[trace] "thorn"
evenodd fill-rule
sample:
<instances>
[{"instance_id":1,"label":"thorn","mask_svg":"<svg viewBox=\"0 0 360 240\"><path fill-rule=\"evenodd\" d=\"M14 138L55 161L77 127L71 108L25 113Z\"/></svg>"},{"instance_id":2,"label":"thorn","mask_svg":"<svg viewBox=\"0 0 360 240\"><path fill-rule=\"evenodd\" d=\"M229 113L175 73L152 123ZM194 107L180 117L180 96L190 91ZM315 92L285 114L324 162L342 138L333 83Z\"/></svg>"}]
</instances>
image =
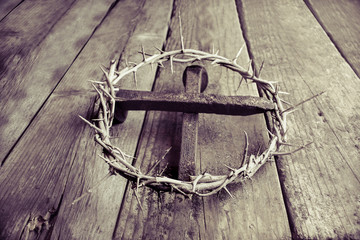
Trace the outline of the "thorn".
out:
<instances>
[{"instance_id":1,"label":"thorn","mask_svg":"<svg viewBox=\"0 0 360 240\"><path fill-rule=\"evenodd\" d=\"M150 169L146 174L148 175L153 169L155 169L156 166L160 164L160 162L164 160L166 156L172 148L172 146L170 147L166 150L164 155L163 155L161 159L157 160L156 162ZM165 169L163 171L167 168L165 166ZM161 173L160 175L162 175Z\"/></svg>"},{"instance_id":2,"label":"thorn","mask_svg":"<svg viewBox=\"0 0 360 240\"><path fill-rule=\"evenodd\" d=\"M136 198L140 208L142 212L144 211L141 203L138 195L137 188L135 192L134 190L134 194Z\"/></svg>"},{"instance_id":3,"label":"thorn","mask_svg":"<svg viewBox=\"0 0 360 240\"><path fill-rule=\"evenodd\" d=\"M166 151L165 149L165 153L162 157L162 159L164 159L168 153L169 153L172 148L172 146L170 146Z\"/></svg>"},{"instance_id":4,"label":"thorn","mask_svg":"<svg viewBox=\"0 0 360 240\"><path fill-rule=\"evenodd\" d=\"M136 192L138 192L138 190L140 183L140 179L141 178L137 177L136 186Z\"/></svg>"},{"instance_id":5,"label":"thorn","mask_svg":"<svg viewBox=\"0 0 360 240\"><path fill-rule=\"evenodd\" d=\"M269 134L272 138L276 136L268 129L267 130Z\"/></svg>"},{"instance_id":6,"label":"thorn","mask_svg":"<svg viewBox=\"0 0 360 240\"><path fill-rule=\"evenodd\" d=\"M168 164L169 163L167 163L163 169L159 174L161 177L167 168Z\"/></svg>"},{"instance_id":7,"label":"thorn","mask_svg":"<svg viewBox=\"0 0 360 240\"><path fill-rule=\"evenodd\" d=\"M278 156L289 155L294 153L305 148L314 142L310 142L306 144L302 146L301 146L298 148L292 151L284 152L273 152L270 154Z\"/></svg>"},{"instance_id":8,"label":"thorn","mask_svg":"<svg viewBox=\"0 0 360 240\"><path fill-rule=\"evenodd\" d=\"M256 77L260 78L261 72L263 68L264 64L264 60L263 60L258 72L258 76Z\"/></svg>"},{"instance_id":9,"label":"thorn","mask_svg":"<svg viewBox=\"0 0 360 240\"><path fill-rule=\"evenodd\" d=\"M191 196L190 196L181 190L176 186L172 184L170 186L186 197L189 197L191 200Z\"/></svg>"},{"instance_id":10,"label":"thorn","mask_svg":"<svg viewBox=\"0 0 360 240\"><path fill-rule=\"evenodd\" d=\"M238 91L241 85L241 84L244 79L244 78L245 77L241 76L241 80L240 80L236 91Z\"/></svg>"},{"instance_id":11,"label":"thorn","mask_svg":"<svg viewBox=\"0 0 360 240\"><path fill-rule=\"evenodd\" d=\"M319 93L315 95L314 95L311 97L302 101L299 103L281 112L281 114L286 113L290 113L290 111L292 112L294 110L299 106L319 96L323 94L324 93L326 92L324 91Z\"/></svg>"},{"instance_id":12,"label":"thorn","mask_svg":"<svg viewBox=\"0 0 360 240\"><path fill-rule=\"evenodd\" d=\"M135 87L137 90L137 82L136 71L133 72L134 77Z\"/></svg>"},{"instance_id":13,"label":"thorn","mask_svg":"<svg viewBox=\"0 0 360 240\"><path fill-rule=\"evenodd\" d=\"M295 108L293 109L286 111L288 110L286 110L281 113L283 114L290 114L296 111L298 109Z\"/></svg>"},{"instance_id":14,"label":"thorn","mask_svg":"<svg viewBox=\"0 0 360 240\"><path fill-rule=\"evenodd\" d=\"M74 200L71 204L72 205L73 205L82 199L86 196L92 193L93 191L94 190L99 187L102 183L110 177L112 176L112 173L110 172L108 172L105 176L96 183L79 197Z\"/></svg>"},{"instance_id":15,"label":"thorn","mask_svg":"<svg viewBox=\"0 0 360 240\"><path fill-rule=\"evenodd\" d=\"M174 73L173 62L173 56L170 56L170 61L171 73L173 74Z\"/></svg>"},{"instance_id":16,"label":"thorn","mask_svg":"<svg viewBox=\"0 0 360 240\"><path fill-rule=\"evenodd\" d=\"M113 160L109 160L108 158L101 156L103 155L98 154L98 158L99 157L107 163L112 163L119 162L115 159Z\"/></svg>"},{"instance_id":17,"label":"thorn","mask_svg":"<svg viewBox=\"0 0 360 240\"><path fill-rule=\"evenodd\" d=\"M249 77L249 79L253 79L255 75L255 72L252 67L252 58L249 62L248 71L249 74L251 69L251 77Z\"/></svg>"},{"instance_id":18,"label":"thorn","mask_svg":"<svg viewBox=\"0 0 360 240\"><path fill-rule=\"evenodd\" d=\"M143 57L143 61L146 61L146 59L143 45L141 45L141 52Z\"/></svg>"},{"instance_id":19,"label":"thorn","mask_svg":"<svg viewBox=\"0 0 360 240\"><path fill-rule=\"evenodd\" d=\"M214 60L210 63L213 65L218 63L220 61L217 59Z\"/></svg>"},{"instance_id":20,"label":"thorn","mask_svg":"<svg viewBox=\"0 0 360 240\"><path fill-rule=\"evenodd\" d=\"M88 82L97 84L101 85L105 84L105 82L93 80L88 80Z\"/></svg>"},{"instance_id":21,"label":"thorn","mask_svg":"<svg viewBox=\"0 0 360 240\"><path fill-rule=\"evenodd\" d=\"M227 188L225 185L224 187L223 187L226 192L230 195L230 197L234 199L234 197Z\"/></svg>"},{"instance_id":22,"label":"thorn","mask_svg":"<svg viewBox=\"0 0 360 240\"><path fill-rule=\"evenodd\" d=\"M86 119L84 118L80 115L78 115L81 119L91 127L93 128L100 133L102 133L102 129L99 128L90 122Z\"/></svg>"},{"instance_id":23,"label":"thorn","mask_svg":"<svg viewBox=\"0 0 360 240\"><path fill-rule=\"evenodd\" d=\"M104 118L100 119L92 119L92 121L104 121Z\"/></svg>"},{"instance_id":24,"label":"thorn","mask_svg":"<svg viewBox=\"0 0 360 240\"><path fill-rule=\"evenodd\" d=\"M233 61L236 65L236 62L242 51L245 45L245 43L244 43L241 48L240 48L238 52L233 60Z\"/></svg>"},{"instance_id":25,"label":"thorn","mask_svg":"<svg viewBox=\"0 0 360 240\"><path fill-rule=\"evenodd\" d=\"M244 131L245 137L245 142L244 155L243 159L241 163L240 167L243 167L246 161L248 153L248 145L249 147L248 135L246 131Z\"/></svg>"},{"instance_id":26,"label":"thorn","mask_svg":"<svg viewBox=\"0 0 360 240\"><path fill-rule=\"evenodd\" d=\"M262 146L263 145L260 145L257 152L256 157L260 156L261 154L260 153Z\"/></svg>"},{"instance_id":27,"label":"thorn","mask_svg":"<svg viewBox=\"0 0 360 240\"><path fill-rule=\"evenodd\" d=\"M225 167L234 172L236 171L236 169L229 166L225 164L223 164Z\"/></svg>"},{"instance_id":28,"label":"thorn","mask_svg":"<svg viewBox=\"0 0 360 240\"><path fill-rule=\"evenodd\" d=\"M145 56L154 56L148 53L144 52ZM137 52L141 54L142 52L143 51L139 51Z\"/></svg>"},{"instance_id":29,"label":"thorn","mask_svg":"<svg viewBox=\"0 0 360 240\"><path fill-rule=\"evenodd\" d=\"M196 188L196 186L198 182L203 176L204 175L200 175L196 177L192 184L193 184L193 188L192 191L195 192Z\"/></svg>"},{"instance_id":30,"label":"thorn","mask_svg":"<svg viewBox=\"0 0 360 240\"><path fill-rule=\"evenodd\" d=\"M252 63L252 59L250 59L248 63L248 71L249 73Z\"/></svg>"},{"instance_id":31,"label":"thorn","mask_svg":"<svg viewBox=\"0 0 360 240\"><path fill-rule=\"evenodd\" d=\"M182 53L184 50L184 40L182 30L182 28L181 15L179 10L179 21L180 35L181 47Z\"/></svg>"},{"instance_id":32,"label":"thorn","mask_svg":"<svg viewBox=\"0 0 360 240\"><path fill-rule=\"evenodd\" d=\"M161 53L165 52L164 51L157 47L153 47Z\"/></svg>"},{"instance_id":33,"label":"thorn","mask_svg":"<svg viewBox=\"0 0 360 240\"><path fill-rule=\"evenodd\" d=\"M296 147L294 146L298 147L302 147L301 146L297 146L293 144L281 141L278 141L279 144L282 145Z\"/></svg>"},{"instance_id":34,"label":"thorn","mask_svg":"<svg viewBox=\"0 0 360 240\"><path fill-rule=\"evenodd\" d=\"M291 103L280 98L280 101L284 103L293 107L293 105Z\"/></svg>"},{"instance_id":35,"label":"thorn","mask_svg":"<svg viewBox=\"0 0 360 240\"><path fill-rule=\"evenodd\" d=\"M276 84L275 89L275 95L278 95L279 90L279 86L280 85Z\"/></svg>"},{"instance_id":36,"label":"thorn","mask_svg":"<svg viewBox=\"0 0 360 240\"><path fill-rule=\"evenodd\" d=\"M99 65L100 69L104 71L102 72L106 72L106 74L108 70L109 72L109 69L103 65Z\"/></svg>"},{"instance_id":37,"label":"thorn","mask_svg":"<svg viewBox=\"0 0 360 240\"><path fill-rule=\"evenodd\" d=\"M165 68L164 64L163 66L163 61L158 61L160 62L156 62L158 63L158 67Z\"/></svg>"},{"instance_id":38,"label":"thorn","mask_svg":"<svg viewBox=\"0 0 360 240\"><path fill-rule=\"evenodd\" d=\"M106 77L107 79L109 76L107 70L104 66L100 65L100 68Z\"/></svg>"}]
</instances>

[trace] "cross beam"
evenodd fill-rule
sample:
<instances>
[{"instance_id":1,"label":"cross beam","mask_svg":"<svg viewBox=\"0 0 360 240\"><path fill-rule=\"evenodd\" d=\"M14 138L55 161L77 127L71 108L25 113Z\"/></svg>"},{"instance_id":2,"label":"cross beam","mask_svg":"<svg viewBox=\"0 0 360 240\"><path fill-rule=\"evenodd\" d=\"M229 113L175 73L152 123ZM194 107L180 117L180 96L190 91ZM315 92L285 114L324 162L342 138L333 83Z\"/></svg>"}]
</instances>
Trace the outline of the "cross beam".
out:
<instances>
[{"instance_id":1,"label":"cross beam","mask_svg":"<svg viewBox=\"0 0 360 240\"><path fill-rule=\"evenodd\" d=\"M197 65L187 66L184 72L183 79L185 88L185 92L178 94L171 93L125 90L121 90L117 91L115 117L120 122L125 121L128 110L151 110L168 111L183 112L182 138L181 149L181 154L179 168L179 178L185 180L191 175L195 175L195 169L198 128L198 113L208 113L228 115L240 115L244 116L258 113L262 113L274 109L274 103L264 98L249 96L223 96L199 93L206 88L207 82L207 74L205 68Z\"/></svg>"},{"instance_id":2,"label":"cross beam","mask_svg":"<svg viewBox=\"0 0 360 240\"><path fill-rule=\"evenodd\" d=\"M274 109L274 103L265 98L249 96L222 96L210 94L196 93L189 93L187 92L178 94L158 92L141 91L127 90L119 90L115 99L116 101L118 111L139 110L146 110L169 111L177 112L200 113L210 113L226 115L241 115L245 116L260 113Z\"/></svg>"}]
</instances>

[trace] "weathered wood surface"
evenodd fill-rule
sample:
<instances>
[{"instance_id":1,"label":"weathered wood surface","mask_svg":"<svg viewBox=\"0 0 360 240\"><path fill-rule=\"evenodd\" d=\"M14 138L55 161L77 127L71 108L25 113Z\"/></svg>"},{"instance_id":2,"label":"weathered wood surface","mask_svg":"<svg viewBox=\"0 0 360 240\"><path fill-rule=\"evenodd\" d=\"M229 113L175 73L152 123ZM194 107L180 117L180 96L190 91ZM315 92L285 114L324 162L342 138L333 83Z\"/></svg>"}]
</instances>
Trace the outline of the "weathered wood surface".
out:
<instances>
[{"instance_id":1,"label":"weathered wood surface","mask_svg":"<svg viewBox=\"0 0 360 240\"><path fill-rule=\"evenodd\" d=\"M246 24L246 34L250 47L251 52L258 63L265 59L265 67L262 74L264 78L279 80L280 90L291 93L283 98L292 103L297 103L319 92L326 91L324 95L303 105L300 109L289 115L288 123L289 127L288 131L290 143L303 144L311 141L315 142L304 150L278 160L278 165L283 189L293 233L293 237L310 239L345 238L360 239L360 186L359 182L360 174L359 150L360 122L360 98L359 79L355 74L353 70L344 60L309 10L303 1L259 1L245 0L242 5L238 2ZM338 19L338 11L327 11L328 18ZM354 52L346 54L352 57L359 58L359 48ZM343 31L353 32L353 26L344 24L343 28L350 27ZM340 4L355 2L351 1L337 1L341 10ZM338 41L341 46L347 47L345 42ZM356 17L350 14L350 18Z\"/></svg>"},{"instance_id":2,"label":"weathered wood surface","mask_svg":"<svg viewBox=\"0 0 360 240\"><path fill-rule=\"evenodd\" d=\"M115 99L118 105L117 110L121 113L128 110L146 110L167 111L197 113L209 113L225 115L238 115L245 116L259 113L263 113L270 110L274 110L274 105L272 101L265 98L250 96L224 96L211 94L187 93L183 93L175 94L173 93L129 90L119 90Z\"/></svg>"},{"instance_id":3,"label":"weathered wood surface","mask_svg":"<svg viewBox=\"0 0 360 240\"><path fill-rule=\"evenodd\" d=\"M252 0L236 1L241 25L234 1L161 1L132 0L116 1L0 1L0 159L3 163L0 169L0 239L251 239L289 239L360 238L359 131L359 80L354 73L359 71L359 31L358 2L349 0L329 1L325 6L320 0L286 1ZM87 80L99 80L102 76L99 65L107 65L111 59L120 59L119 67L124 67L126 62L139 62L143 58L138 52L142 45L147 53L156 53L156 48L180 49L179 14L182 19L185 46L206 51L220 50L219 54L231 58L235 57L245 38L250 54L258 64L265 60L262 77L280 81L280 89L290 93L285 100L295 103L324 90L326 94L306 104L289 116L289 139L296 144L315 142L303 151L278 159L277 163L268 163L249 181L228 187L234 199L224 191L213 197L186 199L179 194L158 193L150 189L140 189L138 196L122 176L108 176L108 166L97 156L103 152L93 141L93 130L78 118L79 114L89 119L95 116L95 94ZM159 159L164 159L152 173L162 173L178 178L182 113L132 111L124 123L113 127L113 143L129 154L135 156L134 164L146 173ZM199 114L199 137L197 169L212 173L227 173L225 165L237 167L241 163L245 142L244 130L248 132L251 154L267 145L267 134L263 116L223 116ZM163 70L149 67L137 71L137 84L131 75L118 85L121 89L150 91L156 77L155 91L185 91L181 81L184 64L174 65L174 75L167 64ZM223 68L204 63L209 74L209 85L205 93L227 95L258 95L254 85L244 85L238 90L239 76ZM246 66L249 58L245 48L238 62ZM41 231L28 231L35 228L36 220L44 222Z\"/></svg>"},{"instance_id":4,"label":"weathered wood surface","mask_svg":"<svg viewBox=\"0 0 360 240\"><path fill-rule=\"evenodd\" d=\"M148 13L144 7L144 1L133 2L129 0L118 3L90 40L21 139L0 170L0 182L1 190L0 195L1 217L0 227L1 231L0 239L15 239L26 238L28 231L27 227L34 217L45 216L48 211L55 207L56 213L50 220L50 224L55 224L48 231L43 230L41 237L45 238L51 236L55 239L110 239L114 230L122 197L121 191L126 187L126 181L121 178L104 179L108 172L108 167L96 156L101 153L101 149L97 148L93 139L93 132L78 118L78 114L88 118L94 117L93 109L94 99L91 95L91 86L87 80L92 79L98 79L102 77L99 67L99 63L106 63L115 58L119 58L125 45L135 50L135 45L129 44L128 37L132 35L136 40L136 44L144 43L148 48L155 46L161 48L166 36L167 30L166 23L170 16L171 4L156 2ZM136 129L140 132L143 119L143 113L138 117L129 117L134 120L120 127L123 138L114 140L115 144L122 146L126 152L135 152L137 140ZM73 201L85 193L99 182L103 183L90 195L85 195L83 199L72 205ZM149 78L144 90L150 90L154 78L147 74ZM31 231L28 236L33 240L36 236L35 231ZM141 22L139 29L133 29L140 20ZM119 134L115 129L113 134Z\"/></svg>"},{"instance_id":5,"label":"weathered wood surface","mask_svg":"<svg viewBox=\"0 0 360 240\"><path fill-rule=\"evenodd\" d=\"M82 1L25 1L16 8L4 19L0 23L0 141L0 161L2 162L35 115L51 93L92 34L96 26L100 24L102 19L106 14L113 1L112 0L92 1L80 0Z\"/></svg>"},{"instance_id":6,"label":"weathered wood surface","mask_svg":"<svg viewBox=\"0 0 360 240\"><path fill-rule=\"evenodd\" d=\"M214 196L202 199L195 196L191 201L178 194L163 193L159 194L149 189L140 189L137 195L129 185L120 213L115 239L242 239L257 238L262 239L291 238L275 165L270 163L251 181L231 187L232 199L225 191ZM236 7L233 1L175 1L174 14L171 20L170 33L165 46L166 50L180 49L179 20L179 12L181 16L185 47L210 51L213 45L221 54L233 59L244 42L236 12ZM249 134L250 144L250 152L256 154L260 146L266 146L266 130L263 116L255 115L248 117L220 116L199 114L199 139L197 169L213 173L228 173L225 165L238 167L243 156L245 142L244 129ZM145 173L159 160L165 158L152 173L162 172L177 177L180 146L182 114L166 112L150 112L147 117L138 151L136 165ZM209 85L204 93L228 95L246 94L252 95L257 93L253 85L244 85L242 89L236 92L240 76L220 67L213 67L205 63L209 77ZM169 64L161 70L153 91L172 91L176 93L182 92L184 88L181 79L186 66L174 64L174 71L172 75ZM245 49L239 60L241 64L248 64L248 57Z\"/></svg>"},{"instance_id":7,"label":"weathered wood surface","mask_svg":"<svg viewBox=\"0 0 360 240\"><path fill-rule=\"evenodd\" d=\"M358 55L360 47L360 1L342 0L334 0L326 1L326 5L322 0L306 0L307 5L330 38L336 47L352 68L356 73L359 78L360 76L360 59Z\"/></svg>"},{"instance_id":8,"label":"weathered wood surface","mask_svg":"<svg viewBox=\"0 0 360 240\"><path fill-rule=\"evenodd\" d=\"M4 18L24 0L3 0L1 1L0 2L0 21Z\"/></svg>"}]
</instances>

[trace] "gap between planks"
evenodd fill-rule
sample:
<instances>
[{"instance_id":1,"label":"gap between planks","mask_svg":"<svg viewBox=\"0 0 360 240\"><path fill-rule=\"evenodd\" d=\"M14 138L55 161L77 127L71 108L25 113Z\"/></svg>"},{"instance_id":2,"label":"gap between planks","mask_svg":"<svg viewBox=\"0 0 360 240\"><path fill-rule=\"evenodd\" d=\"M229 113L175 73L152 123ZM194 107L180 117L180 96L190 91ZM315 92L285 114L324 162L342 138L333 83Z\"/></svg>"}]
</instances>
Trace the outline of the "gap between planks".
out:
<instances>
[{"instance_id":1,"label":"gap between planks","mask_svg":"<svg viewBox=\"0 0 360 240\"><path fill-rule=\"evenodd\" d=\"M94 10L91 6L85 6L90 9L86 18L82 16L80 7L85 3L73 1L55 22L47 28L47 33L39 39L33 36L37 31L21 33L26 34L27 43L18 43L30 45L25 48L22 59L19 60L19 64L11 63L11 68L3 70L5 75L1 84L7 85L15 84L14 88L5 90L1 93L3 105L7 106L2 113L7 115L3 120L0 133L0 139L6 138L0 152L1 166L3 166L7 158L16 145L33 121L36 116L42 108L82 50L116 2L98 7ZM79 34L73 34L71 39L63 40L67 35L63 32L59 38L59 32L69 30L73 31L71 25L76 26L82 23L70 19L76 17L89 22ZM18 15L22 13L23 9L17 8L8 16L16 20ZM17 54L14 49L9 49L5 54L11 55ZM16 78L9 84L5 84L8 78ZM17 97L25 94L27 101L22 100ZM72 43L81 44L81 46L77 46L73 49ZM30 19L35 22L37 19L30 16ZM64 41L68 45L60 47ZM66 24L68 27L61 27L61 24ZM61 53L65 53L67 57L62 57ZM14 101L16 104L16 108L12 107ZM74 51L70 53L66 53L70 49ZM55 75L50 76L53 70ZM0 22L0 26L6 23ZM21 65L27 66L21 69ZM102 18L97 20L98 15ZM54 55L58 56L55 61ZM101 13L105 11L105 16ZM13 75L16 71L17 75ZM87 19L94 17L94 19Z\"/></svg>"},{"instance_id":2,"label":"gap between planks","mask_svg":"<svg viewBox=\"0 0 360 240\"><path fill-rule=\"evenodd\" d=\"M192 209L191 201L165 193L158 197L148 189L140 189L139 197L142 207L138 206L138 199L129 187L123 203L119 217L119 224L114 236L118 239L140 238L144 236L158 237L177 236L182 238L183 234L199 237L220 238L222 233L229 237L241 236L245 238L254 237L276 237L290 238L290 232L275 167L268 164L254 179L257 183L246 182L240 186L232 186L230 190L234 192L238 199L232 200L224 193L217 196L202 199L203 208ZM230 44L223 44L223 38L228 39L234 38L235 32L237 37L240 26L236 25L234 32L230 30L224 34L217 33L219 21L214 19L215 12L219 12L219 16L226 16L230 15L231 21L238 22L235 5L229 1L223 1L219 4L212 1L205 6L198 2L175 1L177 10L170 25L172 31L167 41L166 49L180 48L178 15L180 11L184 29L185 46L210 51L213 43L220 45L220 52L231 58L238 50L231 51ZM231 159L235 160L243 149L241 143L244 138L242 131L236 133L236 139L241 139L240 143L225 134L213 142L221 132L216 125L228 125L227 130L240 127L235 123L240 119L229 117L224 124L224 116L201 116L201 146L200 155L202 159L210 158L201 164L201 168L205 168L209 171L225 171L220 163L222 159L226 160L228 165L234 164ZM141 139L142 143L137 156L145 161L137 161L136 165L144 169L151 166L151 162L162 157L163 153L173 144L177 133L176 127L181 120L181 115L171 113L155 112L148 114L147 125L144 129L144 134ZM236 85L238 79L220 68L208 67L212 74L211 80L213 84L208 88L215 92L229 95L236 94L231 87ZM180 91L182 84L175 81L168 81L172 78L181 78L180 74L185 67L174 66L175 74L171 76L169 66L160 72L161 73L156 82L155 92L170 89ZM265 123L264 119L255 119L256 131L252 125L248 128L258 133L257 137L253 132L251 150L256 152L258 147L266 138L266 129L263 133ZM233 148L224 146L228 150L223 149L224 142L231 146L236 145L237 149L226 158L213 159L217 152L226 152ZM242 89L244 94L256 94L256 88L248 87L248 89ZM268 206L270 215L261 213L264 209L255 206ZM177 155L172 151L166 157L174 161ZM242 61L247 64L248 58L243 55ZM210 161L217 162L219 166L211 166ZM166 167L166 162L159 166L160 170ZM257 181L263 181L267 184L259 186ZM199 27L204 25L208 26L207 31ZM222 77L221 84L213 83ZM241 43L237 42L232 45L240 47ZM190 217L183 217L187 211ZM278 216L274 222L274 212ZM228 26L233 24L219 24L223 26ZM226 224L232 228L227 230ZM212 9L216 4L217 10ZM243 123L250 122L243 119ZM262 221L266 221L265 228ZM256 203L255 198L261 201ZM233 208L238 208L235 213ZM154 229L159 229L155 234ZM245 124L241 128L249 126ZM167 219L165 224L163 219ZM249 230L250 225L253 230Z\"/></svg>"},{"instance_id":3,"label":"gap between planks","mask_svg":"<svg viewBox=\"0 0 360 240\"><path fill-rule=\"evenodd\" d=\"M309 10L313 15L336 48L343 58L349 65L360 79L360 72L359 61L351 59L357 56L351 56L351 54L355 54L357 49L355 45L353 49L347 49L345 45L341 40L338 35L342 34L346 37L350 38L350 40L356 41L356 34L360 34L360 29L359 25L355 25L360 23L359 21L353 20L351 21L357 22L354 26L358 28L350 28L350 31L355 31L354 34L346 34L347 32L336 32L333 28L329 29L331 23L328 23L326 17L323 21L321 14L322 13L324 14L324 12L319 12L321 9L317 9L319 1L315 0L303 0L307 6ZM360 10L357 16L347 15L347 19L351 20L352 19L360 19ZM336 11L346 10L346 7L338 9L328 9L329 12ZM328 5L330 6L337 5L334 2L329 2ZM357 35L357 45L360 46L359 42L359 35ZM339 19L340 22L343 23L345 19ZM355 8L355 4L360 4L355 2L353 8ZM339 7L342 3L338 3ZM357 8L360 9L360 6ZM343 14L347 14L347 12ZM355 39L351 39L355 37ZM346 26L341 26L344 27Z\"/></svg>"},{"instance_id":4,"label":"gap between planks","mask_svg":"<svg viewBox=\"0 0 360 240\"><path fill-rule=\"evenodd\" d=\"M359 97L357 85L358 79L354 72L344 60L306 6L302 1L287 2L283 1L275 3L270 1L245 1L245 17L248 24L248 37L253 47L252 49L255 59L264 59L268 62L263 73L265 77L283 79L281 88L291 93L288 98L293 103L299 102L306 96L310 96L326 89L326 94L319 98L309 102L291 116L289 120L289 136L302 142L306 139L314 140L314 144L306 149L285 158L279 158L278 163L288 208L288 213L292 222L293 238L359 238L359 231L359 176L358 149L359 119Z\"/></svg>"}]
</instances>

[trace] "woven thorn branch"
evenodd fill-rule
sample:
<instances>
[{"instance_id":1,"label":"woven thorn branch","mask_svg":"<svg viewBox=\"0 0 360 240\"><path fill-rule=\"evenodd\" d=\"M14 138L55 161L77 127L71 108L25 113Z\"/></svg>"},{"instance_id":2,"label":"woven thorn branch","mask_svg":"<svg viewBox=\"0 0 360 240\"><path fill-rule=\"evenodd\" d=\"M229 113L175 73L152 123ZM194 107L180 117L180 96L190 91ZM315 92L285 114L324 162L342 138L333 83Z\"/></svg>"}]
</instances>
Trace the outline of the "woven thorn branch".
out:
<instances>
[{"instance_id":1,"label":"woven thorn branch","mask_svg":"<svg viewBox=\"0 0 360 240\"><path fill-rule=\"evenodd\" d=\"M283 105L283 100L279 97L280 93L277 83L265 80L255 75L250 64L248 70L240 65L236 62L244 46L240 49L234 59L230 59L219 55L214 51L211 53L193 49L184 49L183 38L181 38L181 50L165 51L158 49L159 53L152 55L146 54L142 47L141 52L143 58L142 62L129 64L120 71L116 71L117 61L111 61L109 69L102 68L105 76L104 80L91 82L98 95L99 106L99 110L97 119L90 121L80 116L80 118L95 130L95 140L105 151L104 156L99 155L110 167L111 171L122 175L136 183L136 192L141 186L146 186L165 191L175 191L189 197L193 195L204 196L209 196L218 192L223 188L231 197L232 195L228 190L226 185L245 180L250 178L268 161L274 156L291 154L307 146L308 144L298 147L294 150L289 152L280 152L281 145L290 145L286 142L287 124L286 117L300 105L322 94L320 93L307 99L296 105L285 109ZM256 155L250 154L248 157L248 138L245 131L246 141L243 160L238 168L226 166L229 170L228 175L213 175L209 173L201 174L197 176L190 176L190 180L186 181L170 178L166 176L158 175L154 176L149 173L144 173L138 168L134 167L131 163L132 157L126 154L119 148L113 145L110 140L110 129L112 126L114 118L116 93L117 91L116 84L129 74L133 74L135 82L137 81L136 74L137 70L143 66L156 64L161 67L164 67L163 63L169 61L173 72L173 63L187 63L199 61L209 61L214 65L219 65L240 74L241 78L239 85L244 81L256 83L261 92L274 103L274 109L271 113L271 128L269 131L270 139L269 144L266 150L260 154Z\"/></svg>"}]
</instances>

